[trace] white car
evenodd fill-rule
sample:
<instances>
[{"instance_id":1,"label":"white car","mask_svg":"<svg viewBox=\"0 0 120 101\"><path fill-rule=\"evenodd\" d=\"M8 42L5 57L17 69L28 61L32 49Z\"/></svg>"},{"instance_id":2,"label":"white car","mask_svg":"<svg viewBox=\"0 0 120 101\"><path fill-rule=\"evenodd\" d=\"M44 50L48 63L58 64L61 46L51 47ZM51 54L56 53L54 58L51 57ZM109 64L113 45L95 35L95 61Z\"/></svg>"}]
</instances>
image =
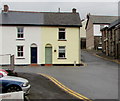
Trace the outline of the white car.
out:
<instances>
[{"instance_id":1,"label":"white car","mask_svg":"<svg viewBox=\"0 0 120 101\"><path fill-rule=\"evenodd\" d=\"M18 91L22 91L26 94L28 94L31 86L28 80L20 77L8 76L7 77L7 72L1 73L4 71L0 72L0 89L2 92L3 93L14 92Z\"/></svg>"},{"instance_id":2,"label":"white car","mask_svg":"<svg viewBox=\"0 0 120 101\"><path fill-rule=\"evenodd\" d=\"M102 50L102 47L98 47L98 50Z\"/></svg>"}]
</instances>

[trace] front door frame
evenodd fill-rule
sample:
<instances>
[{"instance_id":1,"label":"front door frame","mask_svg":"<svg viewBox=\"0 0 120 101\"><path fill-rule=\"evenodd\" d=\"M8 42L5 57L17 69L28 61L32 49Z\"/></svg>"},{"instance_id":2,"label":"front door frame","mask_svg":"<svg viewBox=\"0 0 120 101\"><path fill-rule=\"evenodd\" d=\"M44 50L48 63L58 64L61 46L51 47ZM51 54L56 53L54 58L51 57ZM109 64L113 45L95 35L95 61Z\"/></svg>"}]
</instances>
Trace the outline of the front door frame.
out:
<instances>
[{"instance_id":1,"label":"front door frame","mask_svg":"<svg viewBox=\"0 0 120 101\"><path fill-rule=\"evenodd\" d=\"M51 44L47 44L45 47L45 65L50 65L48 66L52 65L52 45ZM51 50L51 54L50 52L51 56L50 54L51 58L50 56L51 61L50 59L51 63L47 63L46 60L47 56L46 58L46 49L47 49L50 48Z\"/></svg>"},{"instance_id":2,"label":"front door frame","mask_svg":"<svg viewBox=\"0 0 120 101\"><path fill-rule=\"evenodd\" d=\"M31 63L32 64L37 64L37 60L38 62L37 57L37 45L36 44L32 44L30 48L31 54L31 59L30 57ZM36 60L33 60L34 59Z\"/></svg>"}]
</instances>

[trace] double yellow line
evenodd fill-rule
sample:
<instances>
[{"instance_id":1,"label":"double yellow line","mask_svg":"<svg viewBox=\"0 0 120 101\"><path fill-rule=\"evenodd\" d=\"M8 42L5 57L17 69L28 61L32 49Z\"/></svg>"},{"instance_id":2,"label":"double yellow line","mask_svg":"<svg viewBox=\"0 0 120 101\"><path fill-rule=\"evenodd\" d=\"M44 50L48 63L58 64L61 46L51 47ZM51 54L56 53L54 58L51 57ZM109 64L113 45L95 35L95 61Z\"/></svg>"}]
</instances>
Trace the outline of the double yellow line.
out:
<instances>
[{"instance_id":1,"label":"double yellow line","mask_svg":"<svg viewBox=\"0 0 120 101\"><path fill-rule=\"evenodd\" d=\"M74 96L79 99L80 99L84 101L93 101L84 96L70 89L64 85L54 78L45 74L39 73L41 75L49 79L50 80L59 87L68 93Z\"/></svg>"},{"instance_id":2,"label":"double yellow line","mask_svg":"<svg viewBox=\"0 0 120 101\"><path fill-rule=\"evenodd\" d=\"M120 64L120 62L117 60L113 60L106 58L100 56L96 54L94 54L95 56L101 58L105 60L114 62L118 64Z\"/></svg>"}]
</instances>

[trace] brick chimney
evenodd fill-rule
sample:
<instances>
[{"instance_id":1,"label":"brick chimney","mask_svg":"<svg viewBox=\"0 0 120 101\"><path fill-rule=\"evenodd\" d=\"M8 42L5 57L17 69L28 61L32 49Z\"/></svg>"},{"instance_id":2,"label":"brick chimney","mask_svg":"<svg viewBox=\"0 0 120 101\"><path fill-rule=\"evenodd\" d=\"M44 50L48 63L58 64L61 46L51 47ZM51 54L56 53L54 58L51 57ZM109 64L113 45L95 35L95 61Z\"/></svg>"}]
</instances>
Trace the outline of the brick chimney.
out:
<instances>
[{"instance_id":1,"label":"brick chimney","mask_svg":"<svg viewBox=\"0 0 120 101\"><path fill-rule=\"evenodd\" d=\"M76 13L76 9L74 7L72 10L72 13Z\"/></svg>"},{"instance_id":2,"label":"brick chimney","mask_svg":"<svg viewBox=\"0 0 120 101\"><path fill-rule=\"evenodd\" d=\"M6 13L10 10L9 9L8 5L4 5L4 9L3 12Z\"/></svg>"}]
</instances>

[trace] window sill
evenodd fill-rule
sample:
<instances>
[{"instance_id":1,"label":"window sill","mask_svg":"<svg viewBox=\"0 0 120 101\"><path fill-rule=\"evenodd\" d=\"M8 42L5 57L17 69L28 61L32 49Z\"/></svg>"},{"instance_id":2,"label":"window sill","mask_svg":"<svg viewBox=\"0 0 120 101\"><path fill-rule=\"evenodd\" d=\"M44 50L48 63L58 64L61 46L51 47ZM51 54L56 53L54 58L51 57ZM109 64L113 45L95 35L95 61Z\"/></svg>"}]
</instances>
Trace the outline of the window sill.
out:
<instances>
[{"instance_id":1,"label":"window sill","mask_svg":"<svg viewBox=\"0 0 120 101\"><path fill-rule=\"evenodd\" d=\"M60 57L57 59L68 59L66 58L60 58Z\"/></svg>"},{"instance_id":2,"label":"window sill","mask_svg":"<svg viewBox=\"0 0 120 101\"><path fill-rule=\"evenodd\" d=\"M24 41L26 39L20 38L15 39L18 40L23 40Z\"/></svg>"},{"instance_id":3,"label":"window sill","mask_svg":"<svg viewBox=\"0 0 120 101\"><path fill-rule=\"evenodd\" d=\"M58 39L58 41L68 41L65 39Z\"/></svg>"},{"instance_id":4,"label":"window sill","mask_svg":"<svg viewBox=\"0 0 120 101\"><path fill-rule=\"evenodd\" d=\"M15 59L26 59L23 57L18 57Z\"/></svg>"}]
</instances>

